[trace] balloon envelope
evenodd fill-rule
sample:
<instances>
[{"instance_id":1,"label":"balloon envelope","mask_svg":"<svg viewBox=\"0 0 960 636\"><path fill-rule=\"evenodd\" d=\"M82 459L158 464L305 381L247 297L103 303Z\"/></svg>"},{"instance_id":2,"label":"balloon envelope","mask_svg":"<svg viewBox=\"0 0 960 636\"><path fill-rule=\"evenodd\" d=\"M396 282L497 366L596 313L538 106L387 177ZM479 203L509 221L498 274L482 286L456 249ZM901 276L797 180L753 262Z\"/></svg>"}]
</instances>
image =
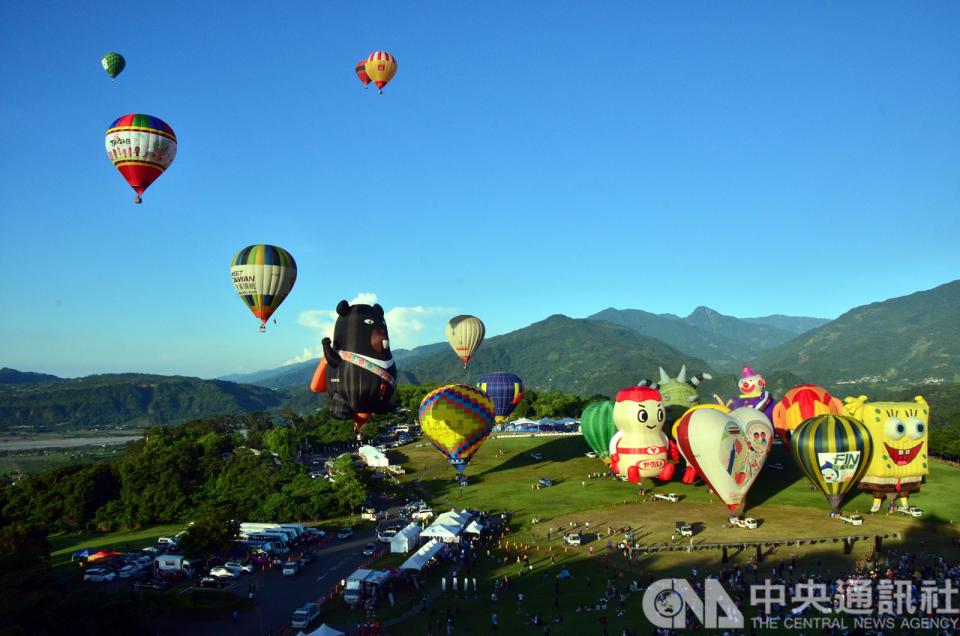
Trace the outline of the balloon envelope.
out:
<instances>
[{"instance_id":1,"label":"balloon envelope","mask_svg":"<svg viewBox=\"0 0 960 636\"><path fill-rule=\"evenodd\" d=\"M102 66L109 76L113 79L123 71L125 67L125 59L121 54L114 52L107 52L102 58L101 62Z\"/></svg>"},{"instance_id":2,"label":"balloon envelope","mask_svg":"<svg viewBox=\"0 0 960 636\"><path fill-rule=\"evenodd\" d=\"M395 76L397 69L397 61L391 54L385 51L375 51L369 55L366 61L365 66L366 75L375 83L382 93L383 87Z\"/></svg>"},{"instance_id":3,"label":"balloon envelope","mask_svg":"<svg viewBox=\"0 0 960 636\"><path fill-rule=\"evenodd\" d=\"M523 397L523 384L520 377L510 373L499 372L482 375L477 386L489 396L493 402L495 409L495 418L497 422L502 422L511 414Z\"/></svg>"},{"instance_id":4,"label":"balloon envelope","mask_svg":"<svg viewBox=\"0 0 960 636\"><path fill-rule=\"evenodd\" d=\"M677 444L686 461L694 467L704 481L734 513L742 511L746 497L754 482L759 476L771 449L774 432L772 424L763 412L750 407L742 407L729 412L707 405L689 409L677 422L674 427Z\"/></svg>"},{"instance_id":5,"label":"balloon envelope","mask_svg":"<svg viewBox=\"0 0 960 636\"><path fill-rule=\"evenodd\" d=\"M484 339L485 329L483 322L474 316L468 315L460 315L451 319L446 326L445 331L448 341L458 357L463 361L465 367Z\"/></svg>"},{"instance_id":6,"label":"balloon envelope","mask_svg":"<svg viewBox=\"0 0 960 636\"><path fill-rule=\"evenodd\" d=\"M492 400L482 391L476 388L463 385L447 385L430 392L422 401L417 414L423 431L433 446L445 456L458 472L462 472L471 458L490 433L494 424L494 406Z\"/></svg>"},{"instance_id":7,"label":"balloon envelope","mask_svg":"<svg viewBox=\"0 0 960 636\"><path fill-rule=\"evenodd\" d=\"M803 421L792 433L790 443L794 458L806 478L827 497L832 510L838 510L843 497L850 489L859 483L871 461L872 453L872 440L869 430L858 420L845 415L823 414Z\"/></svg>"},{"instance_id":8,"label":"balloon envelope","mask_svg":"<svg viewBox=\"0 0 960 636\"><path fill-rule=\"evenodd\" d=\"M236 291L254 315L261 320L261 331L265 330L265 323L284 300L292 289L297 278L297 266L292 256L284 249L276 246L264 244L256 244L244 248L237 253L231 264L230 272Z\"/></svg>"},{"instance_id":9,"label":"balloon envelope","mask_svg":"<svg viewBox=\"0 0 960 636\"><path fill-rule=\"evenodd\" d=\"M144 192L170 165L176 156L177 140L172 128L165 122L153 116L140 114L127 114L114 121L107 130L105 144L108 156L129 184L138 193L135 202L140 203L140 197Z\"/></svg>"},{"instance_id":10,"label":"balloon envelope","mask_svg":"<svg viewBox=\"0 0 960 636\"><path fill-rule=\"evenodd\" d=\"M618 430L613 420L614 400L590 403L584 410L581 416L581 431L585 440L589 446L600 458L609 463L610 452L609 445L611 440Z\"/></svg>"},{"instance_id":11,"label":"balloon envelope","mask_svg":"<svg viewBox=\"0 0 960 636\"><path fill-rule=\"evenodd\" d=\"M820 386L809 384L795 386L786 392L783 398L776 405L773 410L773 423L778 433L783 439L787 439L800 423L817 415L830 414L844 414L843 404Z\"/></svg>"},{"instance_id":12,"label":"balloon envelope","mask_svg":"<svg viewBox=\"0 0 960 636\"><path fill-rule=\"evenodd\" d=\"M366 72L366 60L362 60L356 64L355 70L356 74L365 87L371 82L369 77Z\"/></svg>"}]
</instances>

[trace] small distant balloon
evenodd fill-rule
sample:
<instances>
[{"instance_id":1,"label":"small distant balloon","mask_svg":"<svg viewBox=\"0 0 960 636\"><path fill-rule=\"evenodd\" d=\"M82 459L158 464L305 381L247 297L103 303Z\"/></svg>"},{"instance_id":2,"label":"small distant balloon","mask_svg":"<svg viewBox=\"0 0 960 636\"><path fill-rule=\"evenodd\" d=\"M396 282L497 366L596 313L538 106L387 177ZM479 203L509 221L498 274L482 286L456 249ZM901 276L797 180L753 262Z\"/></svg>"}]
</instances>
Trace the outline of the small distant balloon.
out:
<instances>
[{"instance_id":1,"label":"small distant balloon","mask_svg":"<svg viewBox=\"0 0 960 636\"><path fill-rule=\"evenodd\" d=\"M366 60L362 60L358 62L355 68L356 75L363 84L366 89L371 81L370 77L367 75L366 68Z\"/></svg>"},{"instance_id":2,"label":"small distant balloon","mask_svg":"<svg viewBox=\"0 0 960 636\"><path fill-rule=\"evenodd\" d=\"M465 367L484 339L485 327L482 321L474 316L468 315L460 315L451 319L446 326L445 330L448 341L456 354L463 362Z\"/></svg>"},{"instance_id":3,"label":"small distant balloon","mask_svg":"<svg viewBox=\"0 0 960 636\"><path fill-rule=\"evenodd\" d=\"M103 68L107 73L111 79L115 79L125 68L125 59L120 53L114 52L109 52L103 55L101 62Z\"/></svg>"}]
</instances>

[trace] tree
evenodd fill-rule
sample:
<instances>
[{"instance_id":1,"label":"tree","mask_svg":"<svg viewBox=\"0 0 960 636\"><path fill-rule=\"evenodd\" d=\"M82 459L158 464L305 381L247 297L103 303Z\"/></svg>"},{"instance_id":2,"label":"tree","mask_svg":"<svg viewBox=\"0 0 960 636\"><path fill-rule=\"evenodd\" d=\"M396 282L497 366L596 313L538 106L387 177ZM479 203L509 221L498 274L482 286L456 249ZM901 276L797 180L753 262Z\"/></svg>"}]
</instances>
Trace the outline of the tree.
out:
<instances>
[{"instance_id":1,"label":"tree","mask_svg":"<svg viewBox=\"0 0 960 636\"><path fill-rule=\"evenodd\" d=\"M263 443L265 448L276 453L283 461L288 461L294 458L300 445L297 433L287 426L277 426L265 432L263 436Z\"/></svg>"},{"instance_id":2,"label":"tree","mask_svg":"<svg viewBox=\"0 0 960 636\"><path fill-rule=\"evenodd\" d=\"M239 535L239 522L221 510L212 509L208 508L202 512L198 519L189 526L185 535L180 538L180 552L185 556L193 558L200 558L229 550Z\"/></svg>"},{"instance_id":3,"label":"tree","mask_svg":"<svg viewBox=\"0 0 960 636\"><path fill-rule=\"evenodd\" d=\"M49 557L51 547L48 538L49 529L45 525L31 523L15 522L0 529L0 572L8 572L12 570L26 568L47 561Z\"/></svg>"}]
</instances>

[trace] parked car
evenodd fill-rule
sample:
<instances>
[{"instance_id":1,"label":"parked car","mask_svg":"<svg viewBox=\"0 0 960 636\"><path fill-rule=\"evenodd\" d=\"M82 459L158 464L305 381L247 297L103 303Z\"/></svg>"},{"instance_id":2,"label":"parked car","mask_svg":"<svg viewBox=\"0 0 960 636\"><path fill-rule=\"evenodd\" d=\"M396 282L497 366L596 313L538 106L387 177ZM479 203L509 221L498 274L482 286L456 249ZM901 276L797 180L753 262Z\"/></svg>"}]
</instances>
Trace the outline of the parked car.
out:
<instances>
[{"instance_id":1,"label":"parked car","mask_svg":"<svg viewBox=\"0 0 960 636\"><path fill-rule=\"evenodd\" d=\"M753 518L749 517L745 518L733 517L733 524L738 527L750 529L756 529L759 525L757 521Z\"/></svg>"},{"instance_id":2,"label":"parked car","mask_svg":"<svg viewBox=\"0 0 960 636\"><path fill-rule=\"evenodd\" d=\"M859 526L863 524L863 518L859 515L855 514L849 515L845 514L841 514L840 517L841 521L855 526Z\"/></svg>"},{"instance_id":3,"label":"parked car","mask_svg":"<svg viewBox=\"0 0 960 636\"><path fill-rule=\"evenodd\" d=\"M379 542L385 543L389 543L392 539L398 532L398 530L394 528L386 528L377 532L377 537Z\"/></svg>"},{"instance_id":4,"label":"parked car","mask_svg":"<svg viewBox=\"0 0 960 636\"><path fill-rule=\"evenodd\" d=\"M215 577L213 576L203 576L198 583L199 587L210 588L222 588L228 586L230 583L229 579Z\"/></svg>"},{"instance_id":5,"label":"parked car","mask_svg":"<svg viewBox=\"0 0 960 636\"><path fill-rule=\"evenodd\" d=\"M371 542L365 545L363 549L363 556L373 556L376 552L377 548L376 544Z\"/></svg>"},{"instance_id":6,"label":"parked car","mask_svg":"<svg viewBox=\"0 0 960 636\"><path fill-rule=\"evenodd\" d=\"M564 535L564 542L571 546L580 546L582 541L581 533L579 533Z\"/></svg>"},{"instance_id":7,"label":"parked car","mask_svg":"<svg viewBox=\"0 0 960 636\"><path fill-rule=\"evenodd\" d=\"M252 564L245 564L238 562L234 561L230 561L223 564L223 568L224 567L232 571L236 571L242 574L246 574L253 573L255 569Z\"/></svg>"},{"instance_id":8,"label":"parked car","mask_svg":"<svg viewBox=\"0 0 960 636\"><path fill-rule=\"evenodd\" d=\"M771 469L779 471L783 471L784 467L782 463L771 463L766 465Z\"/></svg>"},{"instance_id":9,"label":"parked car","mask_svg":"<svg viewBox=\"0 0 960 636\"><path fill-rule=\"evenodd\" d=\"M129 564L122 567L117 574L119 578L123 579L127 579L132 577L139 571L143 569L143 566L138 564Z\"/></svg>"},{"instance_id":10,"label":"parked car","mask_svg":"<svg viewBox=\"0 0 960 636\"><path fill-rule=\"evenodd\" d=\"M538 484L542 487L549 487L553 485L553 484L552 480L546 477L542 477L538 480Z\"/></svg>"},{"instance_id":11,"label":"parked car","mask_svg":"<svg viewBox=\"0 0 960 636\"><path fill-rule=\"evenodd\" d=\"M666 494L662 493L657 493L653 495L654 499L658 500L667 501L673 503L679 502L679 496L675 493L670 493Z\"/></svg>"},{"instance_id":12,"label":"parked car","mask_svg":"<svg viewBox=\"0 0 960 636\"><path fill-rule=\"evenodd\" d=\"M920 507L912 506L910 507L902 507L897 509L897 512L910 516L918 518L923 516L923 511Z\"/></svg>"},{"instance_id":13,"label":"parked car","mask_svg":"<svg viewBox=\"0 0 960 636\"><path fill-rule=\"evenodd\" d=\"M352 527L342 527L337 534L337 539L347 539L353 536L353 532Z\"/></svg>"},{"instance_id":14,"label":"parked car","mask_svg":"<svg viewBox=\"0 0 960 636\"><path fill-rule=\"evenodd\" d=\"M236 579L240 578L240 574L227 568L223 566L216 566L210 569L209 576L221 578L223 577L232 579Z\"/></svg>"},{"instance_id":15,"label":"parked car","mask_svg":"<svg viewBox=\"0 0 960 636\"><path fill-rule=\"evenodd\" d=\"M133 584L133 589L136 591L163 591L170 588L170 586L168 582L162 579L152 579L145 581L139 581Z\"/></svg>"},{"instance_id":16,"label":"parked car","mask_svg":"<svg viewBox=\"0 0 960 636\"><path fill-rule=\"evenodd\" d=\"M294 611L291 620L291 627L302 629L308 628L310 624L320 616L320 608L314 603L309 603Z\"/></svg>"},{"instance_id":17,"label":"parked car","mask_svg":"<svg viewBox=\"0 0 960 636\"><path fill-rule=\"evenodd\" d=\"M597 458L597 453L593 451L589 451L585 453L585 456L589 458Z\"/></svg>"},{"instance_id":18,"label":"parked car","mask_svg":"<svg viewBox=\"0 0 960 636\"><path fill-rule=\"evenodd\" d=\"M289 561L284 564L282 570L282 576L293 576L297 574L300 569L300 564L296 561Z\"/></svg>"},{"instance_id":19,"label":"parked car","mask_svg":"<svg viewBox=\"0 0 960 636\"><path fill-rule=\"evenodd\" d=\"M85 571L83 580L87 582L110 582L115 580L118 576L113 571L103 568L91 568Z\"/></svg>"},{"instance_id":20,"label":"parked car","mask_svg":"<svg viewBox=\"0 0 960 636\"><path fill-rule=\"evenodd\" d=\"M681 537L693 537L693 529L690 524L682 523L678 523L676 527L678 532Z\"/></svg>"},{"instance_id":21,"label":"parked car","mask_svg":"<svg viewBox=\"0 0 960 636\"><path fill-rule=\"evenodd\" d=\"M309 527L304 529L306 534L310 535L317 538L323 538L326 536L326 532L322 530L313 527Z\"/></svg>"},{"instance_id":22,"label":"parked car","mask_svg":"<svg viewBox=\"0 0 960 636\"><path fill-rule=\"evenodd\" d=\"M543 459L543 458L542 454L538 452L530 453L530 457L535 460L539 461Z\"/></svg>"}]
</instances>

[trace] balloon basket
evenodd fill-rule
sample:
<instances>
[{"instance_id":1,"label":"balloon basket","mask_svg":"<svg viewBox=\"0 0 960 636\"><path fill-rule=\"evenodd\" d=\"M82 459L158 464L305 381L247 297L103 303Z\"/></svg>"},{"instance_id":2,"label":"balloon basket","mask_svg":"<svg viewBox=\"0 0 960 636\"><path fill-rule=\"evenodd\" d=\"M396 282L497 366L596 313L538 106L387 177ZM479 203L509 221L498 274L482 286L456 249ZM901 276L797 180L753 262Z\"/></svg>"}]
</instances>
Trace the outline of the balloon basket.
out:
<instances>
[{"instance_id":1,"label":"balloon basket","mask_svg":"<svg viewBox=\"0 0 960 636\"><path fill-rule=\"evenodd\" d=\"M141 204L142 202L142 198L138 195L137 195L134 200L135 204Z\"/></svg>"},{"instance_id":2,"label":"balloon basket","mask_svg":"<svg viewBox=\"0 0 960 636\"><path fill-rule=\"evenodd\" d=\"M259 328L259 332L261 333L265 333L266 332L266 328L265 325L262 324Z\"/></svg>"}]
</instances>

